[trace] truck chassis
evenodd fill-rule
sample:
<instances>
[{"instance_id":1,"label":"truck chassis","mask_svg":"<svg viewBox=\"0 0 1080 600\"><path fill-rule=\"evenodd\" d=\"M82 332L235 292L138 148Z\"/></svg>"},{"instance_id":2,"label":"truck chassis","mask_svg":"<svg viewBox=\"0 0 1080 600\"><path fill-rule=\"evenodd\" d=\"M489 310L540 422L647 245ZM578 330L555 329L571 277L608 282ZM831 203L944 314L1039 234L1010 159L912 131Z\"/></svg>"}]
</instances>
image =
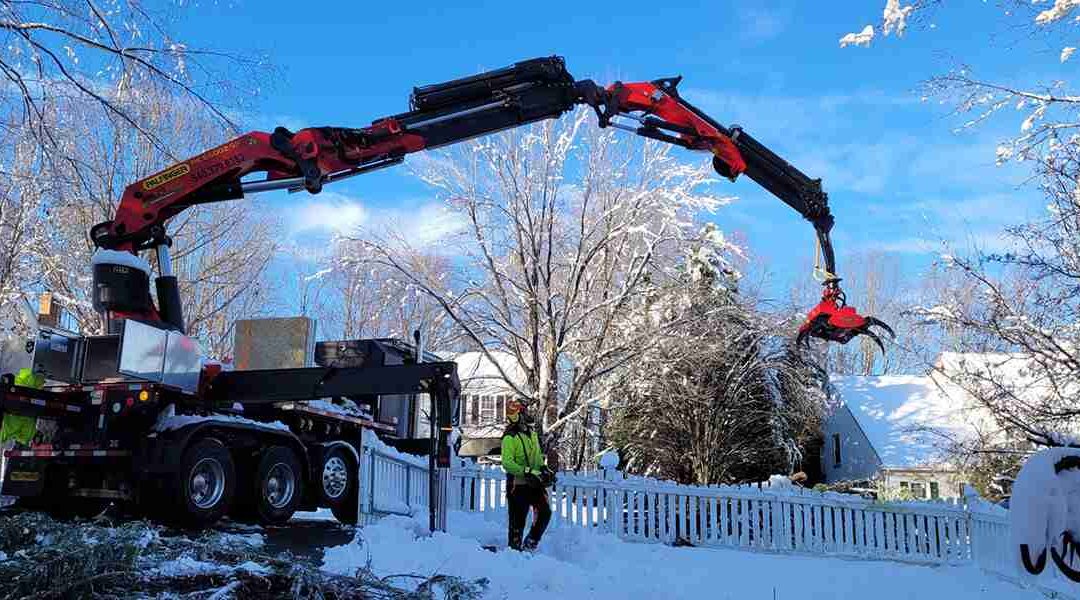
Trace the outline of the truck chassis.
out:
<instances>
[{"instance_id":1,"label":"truck chassis","mask_svg":"<svg viewBox=\"0 0 1080 600\"><path fill-rule=\"evenodd\" d=\"M2 494L17 497L20 504L62 516L95 514L113 501L137 514L180 525L206 527L228 514L233 519L271 524L287 521L295 511L329 507L340 522L353 523L357 521L360 454L363 430L371 430L392 445L410 440L396 440L395 428L363 415L350 414L314 400L426 393L434 397L438 419L438 464L449 465L447 434L460 389L454 362L415 363L398 365L373 365L216 372L209 378L203 370L197 388L189 390L157 381L140 381L121 373L97 382L50 385L42 389L16 385L11 373L0 378L0 417L10 414L37 418L39 434L33 444L5 449ZM94 346L79 337L72 342Z\"/></svg>"}]
</instances>

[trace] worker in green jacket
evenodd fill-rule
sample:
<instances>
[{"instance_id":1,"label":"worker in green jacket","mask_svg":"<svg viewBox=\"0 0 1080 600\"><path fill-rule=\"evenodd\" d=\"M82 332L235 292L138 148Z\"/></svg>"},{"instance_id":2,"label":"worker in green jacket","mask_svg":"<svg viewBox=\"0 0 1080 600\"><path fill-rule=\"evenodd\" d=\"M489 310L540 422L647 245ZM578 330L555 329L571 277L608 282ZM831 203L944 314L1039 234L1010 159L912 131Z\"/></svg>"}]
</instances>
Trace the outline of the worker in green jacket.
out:
<instances>
[{"instance_id":1,"label":"worker in green jacket","mask_svg":"<svg viewBox=\"0 0 1080 600\"><path fill-rule=\"evenodd\" d=\"M22 445L30 445L37 431L37 418L30 416L22 416L11 413L5 413L0 420L0 445L12 439ZM44 386L45 380L44 375L29 368L24 368L19 370L14 379L14 383L16 386L40 389Z\"/></svg>"},{"instance_id":2,"label":"worker in green jacket","mask_svg":"<svg viewBox=\"0 0 1080 600\"><path fill-rule=\"evenodd\" d=\"M519 400L511 400L507 406L506 412L508 423L502 438L501 455L503 468L507 475L507 494L509 518L508 535L508 546L517 550L535 550L552 516L546 489L553 481L553 474L547 467L537 433L531 426L524 406ZM527 537L523 543L522 536L530 507L535 511L534 520Z\"/></svg>"}]
</instances>

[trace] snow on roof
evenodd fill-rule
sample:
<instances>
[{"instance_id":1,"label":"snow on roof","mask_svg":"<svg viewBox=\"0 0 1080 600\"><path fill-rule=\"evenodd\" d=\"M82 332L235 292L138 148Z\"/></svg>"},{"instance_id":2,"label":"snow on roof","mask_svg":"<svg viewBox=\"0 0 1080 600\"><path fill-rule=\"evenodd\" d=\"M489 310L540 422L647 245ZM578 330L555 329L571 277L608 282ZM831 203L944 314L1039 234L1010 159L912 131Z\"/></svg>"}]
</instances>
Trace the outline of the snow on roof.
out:
<instances>
[{"instance_id":1,"label":"snow on roof","mask_svg":"<svg viewBox=\"0 0 1080 600\"><path fill-rule=\"evenodd\" d=\"M480 351L459 353L450 358L457 364L458 376L464 386L474 387L488 385L507 387L499 368L515 383L520 386L525 384L526 380L525 372L520 366L515 356L505 351L489 350L488 353L495 359L495 363Z\"/></svg>"},{"instance_id":2,"label":"snow on roof","mask_svg":"<svg viewBox=\"0 0 1080 600\"><path fill-rule=\"evenodd\" d=\"M986 423L986 418L966 395L945 389L928 376L838 376L831 379L832 384L881 459L884 467L899 468L937 465L947 462L946 454L953 442L968 439L978 433L979 426Z\"/></svg>"}]
</instances>

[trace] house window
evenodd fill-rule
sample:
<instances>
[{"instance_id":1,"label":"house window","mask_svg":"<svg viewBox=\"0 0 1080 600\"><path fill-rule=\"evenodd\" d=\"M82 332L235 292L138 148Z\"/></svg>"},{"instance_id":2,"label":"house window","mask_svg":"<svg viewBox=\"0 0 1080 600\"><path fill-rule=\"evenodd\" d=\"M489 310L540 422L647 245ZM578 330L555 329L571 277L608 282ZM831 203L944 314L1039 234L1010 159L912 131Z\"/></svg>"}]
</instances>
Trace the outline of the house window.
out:
<instances>
[{"instance_id":1,"label":"house window","mask_svg":"<svg viewBox=\"0 0 1080 600\"><path fill-rule=\"evenodd\" d=\"M899 486L901 491L909 491L912 497L916 499L927 499L928 497L939 498L938 484L932 481L929 485L931 496L928 496L927 483L923 482L916 482L900 481Z\"/></svg>"},{"instance_id":2,"label":"house window","mask_svg":"<svg viewBox=\"0 0 1080 600\"><path fill-rule=\"evenodd\" d=\"M833 434L832 438L833 446L834 466L841 466L841 457L840 438L840 434Z\"/></svg>"},{"instance_id":3,"label":"house window","mask_svg":"<svg viewBox=\"0 0 1080 600\"><path fill-rule=\"evenodd\" d=\"M937 481L933 481L929 483L930 491L930 495L931 499L940 499L940 494L939 485Z\"/></svg>"},{"instance_id":4,"label":"house window","mask_svg":"<svg viewBox=\"0 0 1080 600\"><path fill-rule=\"evenodd\" d=\"M496 407L496 421L501 424L505 419L505 409L507 396L503 395L499 395L497 398Z\"/></svg>"},{"instance_id":5,"label":"house window","mask_svg":"<svg viewBox=\"0 0 1080 600\"><path fill-rule=\"evenodd\" d=\"M479 414L478 397L474 395L470 395L465 397L466 406L468 407L468 423L471 425L477 425L479 421Z\"/></svg>"},{"instance_id":6,"label":"house window","mask_svg":"<svg viewBox=\"0 0 1080 600\"><path fill-rule=\"evenodd\" d=\"M495 418L495 397L490 395L485 395L480 397L481 403L480 411L481 423L486 424L493 423Z\"/></svg>"}]
</instances>

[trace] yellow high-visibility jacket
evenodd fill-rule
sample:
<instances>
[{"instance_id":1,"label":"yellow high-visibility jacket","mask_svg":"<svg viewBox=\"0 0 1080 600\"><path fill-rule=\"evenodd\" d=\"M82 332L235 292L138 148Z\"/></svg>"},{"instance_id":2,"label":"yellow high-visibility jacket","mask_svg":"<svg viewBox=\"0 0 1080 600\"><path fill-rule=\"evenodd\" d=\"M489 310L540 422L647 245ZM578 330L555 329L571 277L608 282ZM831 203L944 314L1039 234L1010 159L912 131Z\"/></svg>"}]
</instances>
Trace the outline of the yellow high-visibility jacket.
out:
<instances>
[{"instance_id":1,"label":"yellow high-visibility jacket","mask_svg":"<svg viewBox=\"0 0 1080 600\"><path fill-rule=\"evenodd\" d=\"M540 476L547 464L535 429L527 433L518 429L510 429L503 435L501 448L502 466L506 473L514 477L521 477L527 474Z\"/></svg>"}]
</instances>

